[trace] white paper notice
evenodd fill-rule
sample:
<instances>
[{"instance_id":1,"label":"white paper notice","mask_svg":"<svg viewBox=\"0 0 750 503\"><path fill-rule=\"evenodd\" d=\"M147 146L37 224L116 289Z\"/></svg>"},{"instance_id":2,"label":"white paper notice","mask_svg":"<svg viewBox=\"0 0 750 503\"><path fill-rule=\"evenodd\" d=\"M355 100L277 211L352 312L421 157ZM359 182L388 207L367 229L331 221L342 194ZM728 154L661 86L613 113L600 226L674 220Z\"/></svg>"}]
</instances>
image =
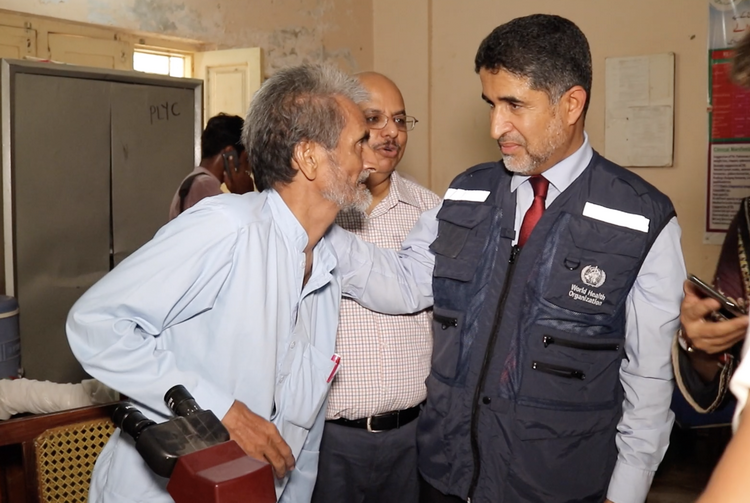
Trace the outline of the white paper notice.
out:
<instances>
[{"instance_id":1,"label":"white paper notice","mask_svg":"<svg viewBox=\"0 0 750 503\"><path fill-rule=\"evenodd\" d=\"M722 242L724 235L737 211L742 198L750 196L750 144L712 144L711 149L709 189L708 224L707 234L704 241L708 243L714 243L712 233L722 233L717 235L718 245Z\"/></svg>"},{"instance_id":2,"label":"white paper notice","mask_svg":"<svg viewBox=\"0 0 750 503\"><path fill-rule=\"evenodd\" d=\"M626 107L641 107L648 106L650 97L649 88L649 62L647 57L633 57L631 58L619 58L615 59L617 78L615 82L607 82L607 85L614 85L616 89L615 106L619 108Z\"/></svg>"},{"instance_id":3,"label":"white paper notice","mask_svg":"<svg viewBox=\"0 0 750 503\"><path fill-rule=\"evenodd\" d=\"M605 157L622 166L644 166L659 167L672 165L673 157L674 85L674 53L647 56L614 58L606 58L605 119Z\"/></svg>"},{"instance_id":4,"label":"white paper notice","mask_svg":"<svg viewBox=\"0 0 750 503\"><path fill-rule=\"evenodd\" d=\"M671 164L672 144L672 122L673 112L670 106L652 106L650 107L634 107L630 109L631 118L628 122L628 138L637 148L639 157L642 164L648 166L665 166Z\"/></svg>"}]
</instances>

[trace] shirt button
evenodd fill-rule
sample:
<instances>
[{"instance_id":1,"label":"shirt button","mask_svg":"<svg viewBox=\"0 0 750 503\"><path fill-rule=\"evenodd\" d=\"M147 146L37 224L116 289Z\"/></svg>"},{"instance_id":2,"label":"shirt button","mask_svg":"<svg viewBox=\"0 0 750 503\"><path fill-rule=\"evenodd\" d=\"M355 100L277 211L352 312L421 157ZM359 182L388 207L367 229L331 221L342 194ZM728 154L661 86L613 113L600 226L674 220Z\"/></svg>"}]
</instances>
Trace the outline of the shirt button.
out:
<instances>
[{"instance_id":1,"label":"shirt button","mask_svg":"<svg viewBox=\"0 0 750 503\"><path fill-rule=\"evenodd\" d=\"M282 384L284 381L286 376L285 375L281 375L283 376L280 376L278 380L278 384Z\"/></svg>"},{"instance_id":2,"label":"shirt button","mask_svg":"<svg viewBox=\"0 0 750 503\"><path fill-rule=\"evenodd\" d=\"M491 398L487 396L485 396L484 398L483 396L482 402L486 405L491 403Z\"/></svg>"},{"instance_id":3,"label":"shirt button","mask_svg":"<svg viewBox=\"0 0 750 503\"><path fill-rule=\"evenodd\" d=\"M292 341L290 345L290 349L294 349L297 343L295 342L297 341Z\"/></svg>"}]
</instances>

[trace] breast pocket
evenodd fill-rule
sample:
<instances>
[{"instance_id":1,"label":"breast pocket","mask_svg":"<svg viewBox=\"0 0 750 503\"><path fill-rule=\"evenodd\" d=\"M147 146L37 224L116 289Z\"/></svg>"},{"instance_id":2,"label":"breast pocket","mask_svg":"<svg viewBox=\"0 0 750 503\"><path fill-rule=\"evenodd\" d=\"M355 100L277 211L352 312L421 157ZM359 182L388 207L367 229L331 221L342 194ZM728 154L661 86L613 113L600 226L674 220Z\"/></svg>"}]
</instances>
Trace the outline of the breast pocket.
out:
<instances>
[{"instance_id":1,"label":"breast pocket","mask_svg":"<svg viewBox=\"0 0 750 503\"><path fill-rule=\"evenodd\" d=\"M330 385L328 381L335 365L331 358L331 354L327 356L310 344L303 341L298 341L295 349L296 353L292 357L292 362L286 375L281 375L277 384L276 395L277 412L283 415L285 420L306 429L311 428L317 414L326 398Z\"/></svg>"},{"instance_id":2,"label":"breast pocket","mask_svg":"<svg viewBox=\"0 0 750 503\"><path fill-rule=\"evenodd\" d=\"M289 369L288 373L280 375L277 381L275 397L276 409L271 421L276 425L281 435L290 447L296 457L299 453L310 429L313 425L325 402L330 385L329 380L335 365L331 359L331 355L326 355L305 341L298 341L291 357L291 365L284 367Z\"/></svg>"},{"instance_id":3,"label":"breast pocket","mask_svg":"<svg viewBox=\"0 0 750 503\"><path fill-rule=\"evenodd\" d=\"M547 245L554 248L544 251L553 255L549 277L544 296L546 300L557 306L576 312L591 314L610 314L625 300L641 265L648 234L590 219L569 214L561 214L560 237Z\"/></svg>"},{"instance_id":4,"label":"breast pocket","mask_svg":"<svg viewBox=\"0 0 750 503\"><path fill-rule=\"evenodd\" d=\"M467 282L473 278L486 243L488 235L489 216L491 212L491 207L468 202L445 201L437 216L439 221L438 236L429 248L436 254L434 276Z\"/></svg>"}]
</instances>

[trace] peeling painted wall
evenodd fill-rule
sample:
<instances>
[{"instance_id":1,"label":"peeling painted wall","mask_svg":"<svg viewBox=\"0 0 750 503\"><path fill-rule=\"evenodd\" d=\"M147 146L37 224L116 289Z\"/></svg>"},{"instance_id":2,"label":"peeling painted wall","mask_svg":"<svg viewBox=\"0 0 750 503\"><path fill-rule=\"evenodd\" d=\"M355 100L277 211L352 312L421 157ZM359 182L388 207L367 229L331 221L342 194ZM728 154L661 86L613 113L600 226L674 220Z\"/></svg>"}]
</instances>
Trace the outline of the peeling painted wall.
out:
<instances>
[{"instance_id":1,"label":"peeling painted wall","mask_svg":"<svg viewBox=\"0 0 750 503\"><path fill-rule=\"evenodd\" d=\"M201 0L0 0L0 8L21 12L138 31L142 31L198 40L214 45L219 49L260 46L263 50L265 72L268 76L281 67L306 62L332 61L348 72L371 69L373 65L373 27L372 0L215 0L210 2Z\"/></svg>"}]
</instances>

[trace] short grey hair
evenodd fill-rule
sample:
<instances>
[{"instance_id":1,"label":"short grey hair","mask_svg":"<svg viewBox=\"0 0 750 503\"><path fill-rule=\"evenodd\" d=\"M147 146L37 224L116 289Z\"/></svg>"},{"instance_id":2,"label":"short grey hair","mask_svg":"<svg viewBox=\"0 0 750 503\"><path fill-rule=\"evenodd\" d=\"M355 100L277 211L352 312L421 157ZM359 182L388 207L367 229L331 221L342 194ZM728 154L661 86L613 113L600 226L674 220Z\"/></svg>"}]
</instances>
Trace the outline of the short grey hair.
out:
<instances>
[{"instance_id":1,"label":"short grey hair","mask_svg":"<svg viewBox=\"0 0 750 503\"><path fill-rule=\"evenodd\" d=\"M368 94L356 78L349 76L331 65L323 64L306 64L281 70L268 79L255 94L244 123L242 141L248 153L249 161L258 189L262 190L290 183L297 171L291 166L295 146L302 141L311 141L321 145L330 152L335 149L342 131L346 124L346 116L337 98L346 98L358 105L368 99Z\"/></svg>"}]
</instances>

